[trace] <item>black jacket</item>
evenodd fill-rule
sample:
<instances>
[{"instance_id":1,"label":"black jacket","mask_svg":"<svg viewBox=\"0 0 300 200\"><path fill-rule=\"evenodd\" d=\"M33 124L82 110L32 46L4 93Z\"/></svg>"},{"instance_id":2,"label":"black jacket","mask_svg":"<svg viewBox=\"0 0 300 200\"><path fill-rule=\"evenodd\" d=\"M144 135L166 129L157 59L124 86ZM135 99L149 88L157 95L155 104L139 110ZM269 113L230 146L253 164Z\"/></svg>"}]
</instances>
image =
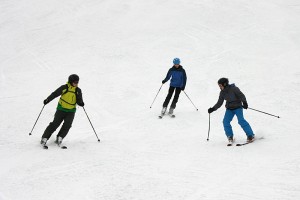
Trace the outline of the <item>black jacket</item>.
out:
<instances>
[{"instance_id":1,"label":"black jacket","mask_svg":"<svg viewBox=\"0 0 300 200\"><path fill-rule=\"evenodd\" d=\"M247 103L247 101L245 96L240 90L240 89L233 84L226 86L221 92L220 91L218 102L213 106L214 110L216 110L221 107L224 101L225 100L226 100L226 104L225 106L226 108L231 110L239 108L243 107L242 106L242 101L243 103Z\"/></svg>"}]
</instances>

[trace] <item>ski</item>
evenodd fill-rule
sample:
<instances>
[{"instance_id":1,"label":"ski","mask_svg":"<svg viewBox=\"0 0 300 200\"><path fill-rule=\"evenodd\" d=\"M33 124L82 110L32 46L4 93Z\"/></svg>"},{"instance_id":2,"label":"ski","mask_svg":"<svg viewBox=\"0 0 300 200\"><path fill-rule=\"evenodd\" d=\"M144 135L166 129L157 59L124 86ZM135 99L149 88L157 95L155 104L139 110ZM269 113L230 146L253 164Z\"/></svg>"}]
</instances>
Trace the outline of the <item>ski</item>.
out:
<instances>
[{"instance_id":1,"label":"ski","mask_svg":"<svg viewBox=\"0 0 300 200\"><path fill-rule=\"evenodd\" d=\"M262 137L258 138L257 138L251 141L247 141L243 143L239 143L235 145L237 146L242 146L252 143L256 140L259 140L264 138Z\"/></svg>"},{"instance_id":2,"label":"ski","mask_svg":"<svg viewBox=\"0 0 300 200\"><path fill-rule=\"evenodd\" d=\"M235 145L237 146L242 146L247 145L254 142L254 141L264 139L263 135L262 137L255 138L255 139L251 141L247 141L243 143L239 143Z\"/></svg>"},{"instance_id":3,"label":"ski","mask_svg":"<svg viewBox=\"0 0 300 200\"><path fill-rule=\"evenodd\" d=\"M57 144L58 147L62 149L67 149L67 146L63 146L65 145L61 146L61 144Z\"/></svg>"},{"instance_id":4,"label":"ski","mask_svg":"<svg viewBox=\"0 0 300 200\"><path fill-rule=\"evenodd\" d=\"M248 144L253 143L253 141L251 142L239 143L235 145L237 146L243 146Z\"/></svg>"}]
</instances>

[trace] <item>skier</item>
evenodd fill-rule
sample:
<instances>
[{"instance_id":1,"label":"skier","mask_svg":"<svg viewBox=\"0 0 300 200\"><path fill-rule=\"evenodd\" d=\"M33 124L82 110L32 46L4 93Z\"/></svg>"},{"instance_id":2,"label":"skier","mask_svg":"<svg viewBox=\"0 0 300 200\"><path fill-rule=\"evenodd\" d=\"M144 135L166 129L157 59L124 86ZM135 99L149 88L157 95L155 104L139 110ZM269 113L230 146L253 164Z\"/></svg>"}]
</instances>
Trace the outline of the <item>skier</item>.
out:
<instances>
[{"instance_id":1,"label":"skier","mask_svg":"<svg viewBox=\"0 0 300 200\"><path fill-rule=\"evenodd\" d=\"M247 101L245 96L240 90L240 89L233 84L229 84L229 80L226 78L221 78L218 80L218 84L221 90L219 96L219 98L216 104L212 107L208 109L208 113L211 113L221 107L225 99L226 101L226 106L225 104L226 110L225 115L223 120L223 124L226 136L227 136L229 143L233 143L234 139L233 138L233 132L232 127L230 124L235 114L237 116L239 125L240 125L246 134L247 136L247 142L249 143L253 141L254 141L254 136L255 136L250 125L244 118L243 113L243 109L241 108L247 109L248 107Z\"/></svg>"},{"instance_id":2,"label":"skier","mask_svg":"<svg viewBox=\"0 0 300 200\"><path fill-rule=\"evenodd\" d=\"M53 122L51 122L45 130L40 143L45 147L47 142L53 133L60 125L64 121L63 125L58 133L55 142L59 146L61 145L62 141L68 133L72 125L73 120L75 116L76 108L76 102L80 106L84 107L84 102L83 102L81 89L78 87L79 75L73 74L69 76L67 84L61 86L57 89L49 96L43 101L44 105L45 105L52 101L55 97L61 96L59 100Z\"/></svg>"},{"instance_id":3,"label":"skier","mask_svg":"<svg viewBox=\"0 0 300 200\"><path fill-rule=\"evenodd\" d=\"M169 69L165 79L162 81L162 85L163 84L169 80L171 78L169 90L165 100L163 104L163 108L162 109L161 114L164 115L167 109L167 107L171 99L174 92L175 90L175 95L172 102L168 113L169 115L173 115L173 112L176 107L176 104L178 100L181 90L184 90L186 85L187 78L186 73L182 66L180 64L180 59L178 58L174 58L173 61L173 67Z\"/></svg>"}]
</instances>

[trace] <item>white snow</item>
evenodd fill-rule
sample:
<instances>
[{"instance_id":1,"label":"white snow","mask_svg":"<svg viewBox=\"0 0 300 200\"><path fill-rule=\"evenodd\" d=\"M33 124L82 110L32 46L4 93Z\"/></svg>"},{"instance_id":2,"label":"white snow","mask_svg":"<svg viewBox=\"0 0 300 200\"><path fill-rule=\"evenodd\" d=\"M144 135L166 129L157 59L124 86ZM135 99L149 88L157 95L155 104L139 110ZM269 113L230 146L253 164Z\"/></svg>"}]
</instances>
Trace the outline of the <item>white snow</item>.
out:
<instances>
[{"instance_id":1,"label":"white snow","mask_svg":"<svg viewBox=\"0 0 300 200\"><path fill-rule=\"evenodd\" d=\"M300 2L296 0L152 0L145 1L131 0L125 1L109 0L0 0L0 200L92 200L96 199L111 200L261 200L300 200L300 138L299 134L300 76ZM247 109L243 112L257 136L266 138L242 147L226 147L226 139L222 125L224 105L217 111L211 114L211 125L210 140L206 141L208 130L208 116L207 109L216 103L220 91L216 83L220 77L227 77L243 91L247 98L249 107L280 116L280 119ZM64 151L54 145L55 132L49 142L49 150L43 150L39 144L41 136L54 115L58 99L46 105L31 135L29 134L43 106L43 100L60 85L65 84L69 75L74 73L80 76L79 86L82 90L86 110L100 139L99 143L83 109L78 107L73 125L63 143L69 147ZM200 111L196 110L184 93L180 95L176 110L176 118L157 119L167 92L169 83L164 84L151 109L149 108L175 56L180 58L188 76L186 92ZM246 138L235 117L232 124L237 142L244 142Z\"/></svg>"}]
</instances>

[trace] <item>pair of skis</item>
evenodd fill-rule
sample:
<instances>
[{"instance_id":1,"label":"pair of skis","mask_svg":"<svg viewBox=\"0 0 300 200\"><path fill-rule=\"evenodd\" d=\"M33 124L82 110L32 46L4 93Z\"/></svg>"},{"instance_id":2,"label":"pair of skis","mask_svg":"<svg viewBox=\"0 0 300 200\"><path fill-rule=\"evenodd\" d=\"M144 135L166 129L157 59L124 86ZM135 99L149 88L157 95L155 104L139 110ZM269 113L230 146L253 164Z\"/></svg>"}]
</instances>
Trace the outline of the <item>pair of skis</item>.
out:
<instances>
[{"instance_id":1,"label":"pair of skis","mask_svg":"<svg viewBox=\"0 0 300 200\"><path fill-rule=\"evenodd\" d=\"M165 117L166 114L162 114L157 117L160 119L162 119L164 115ZM173 118L177 117L173 114L167 114L168 115L172 118Z\"/></svg>"},{"instance_id":2,"label":"pair of skis","mask_svg":"<svg viewBox=\"0 0 300 200\"><path fill-rule=\"evenodd\" d=\"M242 146L255 142L253 141L250 142L238 143L234 146ZM229 146L233 146L234 145L233 142L230 142L226 145Z\"/></svg>"},{"instance_id":3,"label":"pair of skis","mask_svg":"<svg viewBox=\"0 0 300 200\"><path fill-rule=\"evenodd\" d=\"M263 135L262 137L255 138L255 139L251 141L247 141L243 143L238 143L234 146L242 146L250 144L257 140L259 140L264 139ZM230 142L226 145L229 146L233 146L234 142L232 142L234 141Z\"/></svg>"},{"instance_id":4,"label":"pair of skis","mask_svg":"<svg viewBox=\"0 0 300 200\"><path fill-rule=\"evenodd\" d=\"M67 146L56 145L62 149L67 149ZM46 145L42 145L43 149L48 149L49 148L48 145L44 144Z\"/></svg>"}]
</instances>

